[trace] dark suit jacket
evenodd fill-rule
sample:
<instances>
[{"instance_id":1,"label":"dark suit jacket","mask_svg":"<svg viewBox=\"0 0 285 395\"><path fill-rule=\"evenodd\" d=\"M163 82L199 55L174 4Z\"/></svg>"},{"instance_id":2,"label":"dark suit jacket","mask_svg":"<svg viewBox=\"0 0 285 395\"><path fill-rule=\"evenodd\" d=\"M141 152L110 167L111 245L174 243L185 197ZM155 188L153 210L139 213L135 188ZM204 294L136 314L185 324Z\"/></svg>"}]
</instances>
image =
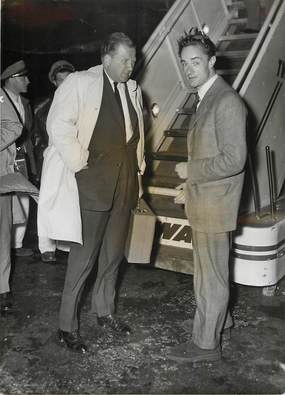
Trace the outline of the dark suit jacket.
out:
<instances>
[{"instance_id":1,"label":"dark suit jacket","mask_svg":"<svg viewBox=\"0 0 285 395\"><path fill-rule=\"evenodd\" d=\"M190 224L194 230L204 232L227 232L235 229L243 183L247 151L246 146L246 116L247 112L245 106L238 95L222 78L218 77L206 94L200 104L196 113L191 119L187 141L189 158L188 163L188 176L185 191L186 199L185 208Z\"/></svg>"},{"instance_id":2,"label":"dark suit jacket","mask_svg":"<svg viewBox=\"0 0 285 395\"><path fill-rule=\"evenodd\" d=\"M33 115L29 101L25 97L21 96L21 99L24 107L25 113L25 127L21 136L19 140L20 140L19 143L24 146L28 157L29 163L29 167L32 174L35 175L37 174L36 164L34 154L34 147L32 141L33 118Z\"/></svg>"},{"instance_id":3,"label":"dark suit jacket","mask_svg":"<svg viewBox=\"0 0 285 395\"><path fill-rule=\"evenodd\" d=\"M125 203L125 207L134 207L137 201L137 176L138 168L136 152L139 136L139 132L137 126L137 117L134 109L130 107L129 110L132 122L134 135L126 145L126 138L124 118L122 113L115 98L114 93L107 76L104 73L104 83L102 99L99 115L88 148L89 152L88 167L76 173L76 178L79 192L81 208L92 210L104 211L109 210L112 206L115 192L117 189L119 178L120 180L120 189L124 191L122 198ZM126 96L128 94L126 85Z\"/></svg>"}]
</instances>

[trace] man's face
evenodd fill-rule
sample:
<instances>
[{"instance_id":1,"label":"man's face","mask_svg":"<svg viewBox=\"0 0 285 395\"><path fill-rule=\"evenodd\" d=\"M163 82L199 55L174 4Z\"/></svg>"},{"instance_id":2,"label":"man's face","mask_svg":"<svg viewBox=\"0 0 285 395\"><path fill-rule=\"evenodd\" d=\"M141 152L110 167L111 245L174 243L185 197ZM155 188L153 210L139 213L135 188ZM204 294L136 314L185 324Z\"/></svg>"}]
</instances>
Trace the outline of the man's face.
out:
<instances>
[{"instance_id":1,"label":"man's face","mask_svg":"<svg viewBox=\"0 0 285 395\"><path fill-rule=\"evenodd\" d=\"M208 80L215 74L214 65L216 60L215 56L209 58L202 50L200 46L194 46L190 45L182 49L181 56L181 62L184 69L186 75L189 81L191 88L197 90Z\"/></svg>"},{"instance_id":2,"label":"man's face","mask_svg":"<svg viewBox=\"0 0 285 395\"><path fill-rule=\"evenodd\" d=\"M27 75L23 75L23 76L12 77L10 80L13 87L16 93L20 94L21 93L26 93L28 89L28 86L30 82L28 77Z\"/></svg>"},{"instance_id":3,"label":"man's face","mask_svg":"<svg viewBox=\"0 0 285 395\"><path fill-rule=\"evenodd\" d=\"M65 79L70 73L69 71L61 71L63 72L58 72L55 76L54 81L54 85L57 87L59 87Z\"/></svg>"},{"instance_id":4,"label":"man's face","mask_svg":"<svg viewBox=\"0 0 285 395\"><path fill-rule=\"evenodd\" d=\"M120 44L115 52L111 55L105 55L103 62L104 67L109 76L116 82L126 82L130 77L132 73L136 60L136 52L135 48L129 47L123 44Z\"/></svg>"}]
</instances>

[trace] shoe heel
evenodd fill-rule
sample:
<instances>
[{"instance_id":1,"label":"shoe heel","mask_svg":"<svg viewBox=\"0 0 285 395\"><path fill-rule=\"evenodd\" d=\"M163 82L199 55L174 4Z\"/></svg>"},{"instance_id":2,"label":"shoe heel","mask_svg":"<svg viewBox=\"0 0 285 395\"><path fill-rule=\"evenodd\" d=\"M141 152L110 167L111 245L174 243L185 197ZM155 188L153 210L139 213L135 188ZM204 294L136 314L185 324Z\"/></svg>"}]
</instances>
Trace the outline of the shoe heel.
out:
<instances>
[{"instance_id":1,"label":"shoe heel","mask_svg":"<svg viewBox=\"0 0 285 395\"><path fill-rule=\"evenodd\" d=\"M62 333L59 331L58 330L57 335L58 339L61 344L65 343L63 337Z\"/></svg>"},{"instance_id":2,"label":"shoe heel","mask_svg":"<svg viewBox=\"0 0 285 395\"><path fill-rule=\"evenodd\" d=\"M57 333L60 344L64 347L66 347L71 350L77 352L84 354L87 352L87 348L85 344L82 341L80 337L81 336L73 337L72 338L72 333L66 332L64 332L59 329ZM70 338L66 337L65 339L65 333L70 335Z\"/></svg>"}]
</instances>

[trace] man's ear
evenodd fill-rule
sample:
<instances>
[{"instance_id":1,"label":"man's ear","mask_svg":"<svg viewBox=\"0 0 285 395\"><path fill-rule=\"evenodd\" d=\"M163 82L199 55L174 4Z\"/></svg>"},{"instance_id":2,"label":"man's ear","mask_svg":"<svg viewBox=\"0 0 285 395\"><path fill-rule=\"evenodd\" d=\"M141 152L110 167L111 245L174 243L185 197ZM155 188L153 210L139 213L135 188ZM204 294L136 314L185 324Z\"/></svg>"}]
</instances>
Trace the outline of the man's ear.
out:
<instances>
[{"instance_id":1,"label":"man's ear","mask_svg":"<svg viewBox=\"0 0 285 395\"><path fill-rule=\"evenodd\" d=\"M102 64L106 67L110 66L111 60L111 56L108 54L107 54L103 57L102 62Z\"/></svg>"},{"instance_id":2,"label":"man's ear","mask_svg":"<svg viewBox=\"0 0 285 395\"><path fill-rule=\"evenodd\" d=\"M212 56L209 61L209 64L211 68L214 68L214 66L216 62L216 56Z\"/></svg>"}]
</instances>

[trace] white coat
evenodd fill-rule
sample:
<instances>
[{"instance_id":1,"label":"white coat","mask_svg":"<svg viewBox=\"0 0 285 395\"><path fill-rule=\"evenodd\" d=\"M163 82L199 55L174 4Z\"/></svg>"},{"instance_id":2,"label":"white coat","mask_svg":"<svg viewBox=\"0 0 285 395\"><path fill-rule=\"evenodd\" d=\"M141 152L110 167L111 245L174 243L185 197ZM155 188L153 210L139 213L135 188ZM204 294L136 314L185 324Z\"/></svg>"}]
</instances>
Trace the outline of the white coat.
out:
<instances>
[{"instance_id":1,"label":"white coat","mask_svg":"<svg viewBox=\"0 0 285 395\"><path fill-rule=\"evenodd\" d=\"M88 147L95 126L97 121L102 99L103 87L103 66L99 65L88 70L70 74L56 91L47 119L47 129L49 136L49 146L45 149L38 209L38 236L58 240L62 240L82 243L82 230L78 190L75 174L86 166L89 154ZM134 80L128 80L127 85L132 103L138 116L140 137L137 149L137 156L141 175L145 170L144 152L144 134L142 110L142 100L141 89Z\"/></svg>"}]
</instances>

